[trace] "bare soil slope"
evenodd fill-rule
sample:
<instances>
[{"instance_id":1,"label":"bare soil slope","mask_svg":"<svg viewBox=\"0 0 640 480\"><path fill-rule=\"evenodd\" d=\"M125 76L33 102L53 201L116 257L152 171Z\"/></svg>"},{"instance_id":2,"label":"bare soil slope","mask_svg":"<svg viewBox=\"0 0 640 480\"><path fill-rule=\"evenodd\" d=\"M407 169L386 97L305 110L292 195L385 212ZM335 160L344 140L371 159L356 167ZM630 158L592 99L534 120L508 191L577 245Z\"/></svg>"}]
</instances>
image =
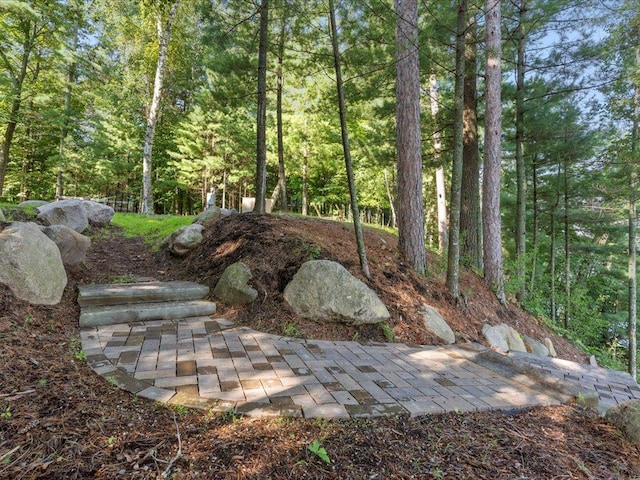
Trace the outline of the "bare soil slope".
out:
<instances>
[{"instance_id":1,"label":"bare soil slope","mask_svg":"<svg viewBox=\"0 0 640 480\"><path fill-rule=\"evenodd\" d=\"M359 329L335 325L325 326L297 317L283 300L283 290L303 262L312 259L326 259L338 262L375 291L388 308L392 317L389 323L398 341L417 344L439 344L440 340L424 328L420 310L424 303L438 310L456 333L459 341L484 342L481 332L483 324L508 323L520 332L542 341L547 337L551 337L560 357L573 360L584 360L584 355L570 343L541 326L537 320L513 305L502 306L480 278L472 272L464 271L461 276L462 303L457 307L444 286L442 260L436 255L429 255L429 273L427 278L416 275L400 259L396 236L377 230L365 228L364 236L372 279L368 280L361 274L352 225L313 218L249 214L224 217L208 225L203 243L178 267L179 275L207 284L213 289L225 268L240 260L250 267L254 277L252 283L259 293L257 301L250 307L235 311L221 310L237 321L257 329L282 334L284 325L294 325L301 336L308 338L385 341L381 329L371 326Z\"/></svg>"},{"instance_id":2,"label":"bare soil slope","mask_svg":"<svg viewBox=\"0 0 640 480\"><path fill-rule=\"evenodd\" d=\"M329 329L295 318L281 302L281 287L295 271L297 263L311 257L336 259L357 274L358 264L351 229L341 224L290 218L253 216L231 219L210 226L203 246L184 261L151 251L140 238L123 238L117 227L93 232L93 246L85 265L69 270L69 285L59 306L31 306L15 299L7 288L0 285L0 479L154 479L159 478L198 479L433 479L627 479L640 478L640 450L592 412L573 406L534 409L524 412L439 415L416 419L403 417L335 422L287 419L241 419L231 413L213 414L157 405L116 389L88 368L80 350L76 285L144 277L163 279L189 278L214 284L224 266L239 259L251 266L261 296L251 309L223 312L249 325L281 333L284 322L293 322L302 334L313 337L352 339L356 332L348 329ZM434 342L420 327L413 308L426 301L439 309L463 340L477 340L481 323L504 321L537 338L548 334L535 320L512 307L500 307L475 275L464 274L462 291L467 295L467 307L462 312L452 306L436 274L426 282L398 265L394 237L374 232L365 233L373 275L371 285L391 308L393 329L405 342ZM325 448L332 463L325 463L306 448L316 439ZM580 355L572 346L553 338L565 358ZM363 338L380 339L378 329L357 332ZM431 266L437 269L437 259L431 258Z\"/></svg>"}]
</instances>

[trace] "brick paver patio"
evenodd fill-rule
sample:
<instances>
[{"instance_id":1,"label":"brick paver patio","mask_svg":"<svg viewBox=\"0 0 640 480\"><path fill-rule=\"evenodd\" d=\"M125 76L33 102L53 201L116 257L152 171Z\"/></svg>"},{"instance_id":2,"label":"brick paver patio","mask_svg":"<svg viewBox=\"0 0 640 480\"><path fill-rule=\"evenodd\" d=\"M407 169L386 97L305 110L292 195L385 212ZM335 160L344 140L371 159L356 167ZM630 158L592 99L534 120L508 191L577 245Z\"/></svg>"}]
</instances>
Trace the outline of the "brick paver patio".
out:
<instances>
[{"instance_id":1,"label":"brick paver patio","mask_svg":"<svg viewBox=\"0 0 640 480\"><path fill-rule=\"evenodd\" d=\"M502 368L495 368L489 363L476 361L483 347L476 345L438 347L410 346L398 343L366 344L350 341L302 340L263 333L237 326L227 320L199 317L179 320L165 320L82 328L81 333L82 343L89 365L108 381L141 397L162 402L218 411L233 411L248 415L341 418L404 414L415 416L452 411L467 412L497 409L508 410L540 405L560 404L568 399L567 393L537 383L524 373ZM640 397L640 390L629 376L629 382L612 385L601 382L585 388L607 395L616 394L615 401ZM547 373L558 374L546 365Z\"/></svg>"}]
</instances>

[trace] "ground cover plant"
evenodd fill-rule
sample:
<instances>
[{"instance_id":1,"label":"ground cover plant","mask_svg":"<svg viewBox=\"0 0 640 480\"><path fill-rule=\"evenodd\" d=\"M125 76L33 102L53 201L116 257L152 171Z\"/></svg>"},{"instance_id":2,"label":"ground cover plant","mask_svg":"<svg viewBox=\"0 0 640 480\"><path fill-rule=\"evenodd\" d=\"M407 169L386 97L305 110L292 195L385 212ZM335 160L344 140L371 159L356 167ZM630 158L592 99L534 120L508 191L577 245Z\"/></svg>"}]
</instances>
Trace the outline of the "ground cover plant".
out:
<instances>
[{"instance_id":1,"label":"ground cover plant","mask_svg":"<svg viewBox=\"0 0 640 480\"><path fill-rule=\"evenodd\" d=\"M292 217L237 215L206 226L204 243L185 259L175 258L145 242L141 236L125 236L121 226L91 231L93 243L85 264L68 269L69 285L59 306L35 306L16 300L3 285L0 290L0 478L15 479L58 478L297 479L351 478L356 479L471 479L629 479L640 477L640 451L595 413L576 405L530 409L523 411L436 415L419 418L399 417L337 421L280 418L264 419L243 418L231 411L218 413L163 406L131 395L106 382L87 367L79 345L77 284L112 281L119 278L189 279L213 284L227 263L241 259L252 268L260 298L248 309L220 308L221 314L249 327L282 334L285 328L307 338L385 339L381 329L326 328L297 318L281 303L281 285L301 261L314 257L338 260L358 276L357 257L351 229L345 224ZM424 300L437 307L458 333L459 341L481 340L477 330L486 321L504 321L532 336L551 335L562 357L584 360L583 354L569 343L550 333L535 319L512 306L501 308L479 278L466 271L461 285L468 303L454 308L437 274L426 279L414 275L398 263L394 236L368 229L365 234L373 277L371 285L389 306L392 316L388 326L401 342L436 343L420 326L413 308Z\"/></svg>"}]
</instances>

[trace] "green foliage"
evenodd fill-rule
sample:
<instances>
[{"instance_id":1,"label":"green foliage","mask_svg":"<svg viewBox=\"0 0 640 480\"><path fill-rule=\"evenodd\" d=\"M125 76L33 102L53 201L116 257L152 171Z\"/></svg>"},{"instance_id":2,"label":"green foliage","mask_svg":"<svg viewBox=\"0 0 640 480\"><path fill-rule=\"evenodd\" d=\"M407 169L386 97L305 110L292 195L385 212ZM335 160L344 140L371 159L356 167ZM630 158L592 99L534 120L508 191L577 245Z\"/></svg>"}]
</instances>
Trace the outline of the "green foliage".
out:
<instances>
[{"instance_id":1,"label":"green foliage","mask_svg":"<svg viewBox=\"0 0 640 480\"><path fill-rule=\"evenodd\" d=\"M222 419L226 422L230 422L234 424L241 422L242 418L242 416L238 414L234 408L231 408L223 412Z\"/></svg>"},{"instance_id":2,"label":"green foliage","mask_svg":"<svg viewBox=\"0 0 640 480\"><path fill-rule=\"evenodd\" d=\"M388 324L384 322L381 322L378 324L385 338L388 342L395 342L395 334L393 330Z\"/></svg>"},{"instance_id":3,"label":"green foliage","mask_svg":"<svg viewBox=\"0 0 640 480\"><path fill-rule=\"evenodd\" d=\"M193 222L194 216L154 215L142 215L131 213L116 213L112 219L112 224L123 228L126 236L131 237L140 237L144 238L146 242L156 247L158 247L162 239L184 226L189 225Z\"/></svg>"},{"instance_id":4,"label":"green foliage","mask_svg":"<svg viewBox=\"0 0 640 480\"><path fill-rule=\"evenodd\" d=\"M320 459L326 463L331 463L331 460L326 450L320 443L316 438L312 443L307 446L308 451L309 451L315 455Z\"/></svg>"},{"instance_id":5,"label":"green foliage","mask_svg":"<svg viewBox=\"0 0 640 480\"><path fill-rule=\"evenodd\" d=\"M296 325L292 323L286 323L283 327L283 335L288 337L297 338L301 336L300 332L298 330Z\"/></svg>"},{"instance_id":6,"label":"green foliage","mask_svg":"<svg viewBox=\"0 0 640 480\"><path fill-rule=\"evenodd\" d=\"M172 407L175 412L181 415L184 415L188 413L188 408L182 405L175 405Z\"/></svg>"},{"instance_id":7,"label":"green foliage","mask_svg":"<svg viewBox=\"0 0 640 480\"><path fill-rule=\"evenodd\" d=\"M310 260L314 260L318 259L322 251L320 247L313 245L306 245L305 248L305 253Z\"/></svg>"},{"instance_id":8,"label":"green foliage","mask_svg":"<svg viewBox=\"0 0 640 480\"><path fill-rule=\"evenodd\" d=\"M82 361L86 360L86 354L82 348L81 341L79 338L73 338L69 343L70 350L72 351L73 355L76 360Z\"/></svg>"},{"instance_id":9,"label":"green foliage","mask_svg":"<svg viewBox=\"0 0 640 480\"><path fill-rule=\"evenodd\" d=\"M35 221L38 214L36 207L29 205L23 207L19 207L12 203L0 203L0 207L7 221L18 221L22 222L27 221Z\"/></svg>"}]
</instances>

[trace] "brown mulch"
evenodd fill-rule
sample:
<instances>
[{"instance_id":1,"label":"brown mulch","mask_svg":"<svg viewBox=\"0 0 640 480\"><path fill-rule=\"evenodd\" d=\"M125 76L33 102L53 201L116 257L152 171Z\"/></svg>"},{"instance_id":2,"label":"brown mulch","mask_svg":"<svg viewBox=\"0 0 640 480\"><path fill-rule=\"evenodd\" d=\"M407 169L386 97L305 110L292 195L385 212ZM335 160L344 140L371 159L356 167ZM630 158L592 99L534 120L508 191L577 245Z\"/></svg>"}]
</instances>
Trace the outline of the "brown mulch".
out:
<instances>
[{"instance_id":1,"label":"brown mulch","mask_svg":"<svg viewBox=\"0 0 640 480\"><path fill-rule=\"evenodd\" d=\"M378 327L348 327L334 324L325 326L297 317L283 300L284 288L304 261L312 259L326 259L339 262L374 290L389 309L391 316L389 323L399 341L415 344L438 344L440 340L424 328L420 313L423 304L429 304L440 313L462 341L484 342L481 332L483 324L509 323L520 332L541 341L550 336L559 355L564 358L585 361L584 355L569 342L545 328L535 319L513 305L502 306L479 276L464 270L461 275L462 303L456 306L444 284L445 267L439 256L430 253L428 279L418 276L400 260L396 236L374 229L364 229L364 238L372 280L367 280L361 272L353 228L348 224L314 218L251 214L223 217L206 228L204 242L176 267L175 274L207 284L213 289L225 268L236 261L243 261L253 273L252 285L259 291L259 296L252 306L238 311L219 309L238 322L259 330L282 334L284 324L293 325L303 338L352 339L386 341Z\"/></svg>"},{"instance_id":2,"label":"brown mulch","mask_svg":"<svg viewBox=\"0 0 640 480\"><path fill-rule=\"evenodd\" d=\"M59 306L33 306L15 299L7 288L0 285L0 479L141 478L260 479L337 478L368 479L475 479L640 479L640 450L594 413L576 406L537 408L522 412L437 415L415 419L404 417L343 421L288 419L254 419L161 406L118 390L89 369L82 357L77 321L76 284L128 278L191 279L214 285L224 266L240 259L251 267L260 297L249 310L219 308L227 317L262 330L282 333L285 324L293 325L303 337L382 340L381 332L376 328L322 327L295 317L282 301L282 289L301 261L311 258L336 259L359 276L352 230L346 225L317 220L252 215L232 217L208 226L204 244L184 260L153 251L140 239L123 238L116 227L92 232L93 246L85 264L69 269L69 284ZM426 302L437 308L463 340L480 340L479 331L483 323L507 322L538 340L551 335L539 322L512 306L500 307L478 277L466 272L461 279L466 303L454 306L435 272L426 281L399 264L395 237L369 230L365 236L373 280L367 282L389 307L392 317L389 323L403 342L436 343L421 327L414 309ZM552 335L555 346L564 358L584 358L572 345ZM324 462L307 448L316 439L326 451L331 463ZM430 257L431 270L438 273L438 259Z\"/></svg>"}]
</instances>

